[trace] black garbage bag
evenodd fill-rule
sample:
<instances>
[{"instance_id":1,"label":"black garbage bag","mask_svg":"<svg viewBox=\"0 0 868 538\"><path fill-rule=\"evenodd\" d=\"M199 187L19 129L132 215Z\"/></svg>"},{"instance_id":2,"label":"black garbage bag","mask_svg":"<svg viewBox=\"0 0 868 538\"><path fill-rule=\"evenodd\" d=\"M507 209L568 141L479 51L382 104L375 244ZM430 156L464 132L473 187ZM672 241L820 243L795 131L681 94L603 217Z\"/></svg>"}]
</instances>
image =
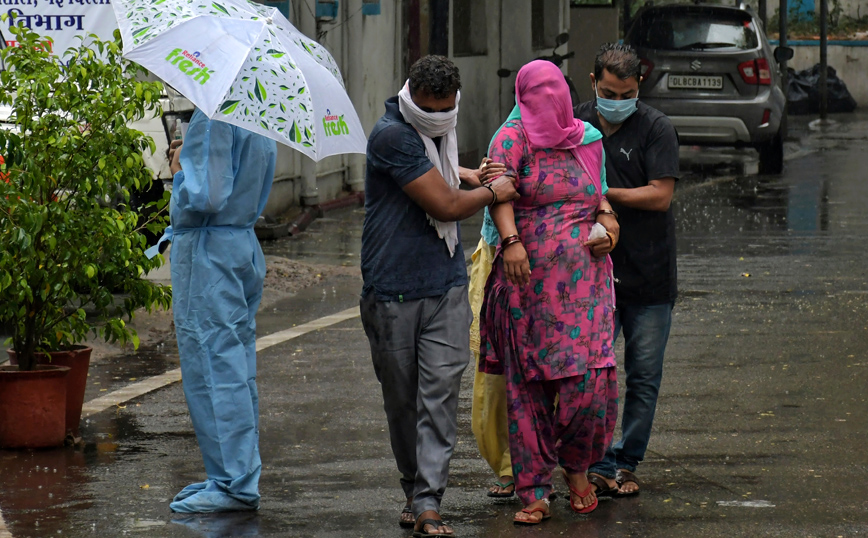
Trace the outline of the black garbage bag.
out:
<instances>
[{"instance_id":1,"label":"black garbage bag","mask_svg":"<svg viewBox=\"0 0 868 538\"><path fill-rule=\"evenodd\" d=\"M820 70L820 63L809 69L796 72L791 67L788 71L788 96L789 114L795 115L818 114L820 106L820 92L819 88ZM850 112L856 109L857 104L847 89L846 84L838 77L835 69L827 65L827 100L829 113Z\"/></svg>"}]
</instances>

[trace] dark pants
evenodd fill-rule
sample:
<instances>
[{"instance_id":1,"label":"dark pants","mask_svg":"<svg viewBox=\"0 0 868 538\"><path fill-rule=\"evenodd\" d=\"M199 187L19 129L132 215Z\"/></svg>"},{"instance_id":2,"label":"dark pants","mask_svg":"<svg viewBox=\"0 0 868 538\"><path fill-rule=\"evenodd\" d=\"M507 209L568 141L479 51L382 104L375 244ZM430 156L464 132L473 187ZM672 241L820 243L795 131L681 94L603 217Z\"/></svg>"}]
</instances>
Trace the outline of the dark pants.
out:
<instances>
[{"instance_id":1,"label":"dark pants","mask_svg":"<svg viewBox=\"0 0 868 538\"><path fill-rule=\"evenodd\" d=\"M372 293L361 300L361 319L371 347L374 369L382 388L392 448L401 476L401 484L407 498L413 497L412 509L415 517L428 510L438 511L447 484L449 463L456 441L458 395L461 377L469 359L469 328L472 318L466 286L451 288L444 296L400 302L377 301Z\"/></svg>"},{"instance_id":2,"label":"dark pants","mask_svg":"<svg viewBox=\"0 0 868 538\"><path fill-rule=\"evenodd\" d=\"M624 408L622 416L622 438L608 449L603 460L591 466L589 471L614 479L617 469L624 469L633 472L643 459L649 442L663 371L664 354L671 326L672 303L651 306L619 306L615 313L615 340L623 328L625 342L624 361L626 390L623 394Z\"/></svg>"}]
</instances>

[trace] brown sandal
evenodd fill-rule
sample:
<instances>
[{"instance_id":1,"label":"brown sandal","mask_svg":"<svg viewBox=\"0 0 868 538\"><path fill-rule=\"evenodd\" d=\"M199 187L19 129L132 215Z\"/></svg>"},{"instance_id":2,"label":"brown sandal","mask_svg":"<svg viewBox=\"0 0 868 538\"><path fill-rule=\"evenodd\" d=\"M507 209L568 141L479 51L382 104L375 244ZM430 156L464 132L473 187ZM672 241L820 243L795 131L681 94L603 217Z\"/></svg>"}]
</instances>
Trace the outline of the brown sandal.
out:
<instances>
[{"instance_id":1,"label":"brown sandal","mask_svg":"<svg viewBox=\"0 0 868 538\"><path fill-rule=\"evenodd\" d=\"M640 484L635 474L627 470L619 469L617 472L616 480L619 486L619 490L613 495L616 497L625 497L637 495L640 492L639 488ZM620 491L620 487L627 482L632 482L637 485L637 489L631 492L623 493Z\"/></svg>"},{"instance_id":2,"label":"brown sandal","mask_svg":"<svg viewBox=\"0 0 868 538\"><path fill-rule=\"evenodd\" d=\"M595 493L598 498L613 497L619 492L619 487L616 480L616 486L610 487L605 477L596 473L590 473L587 475L589 483L596 487Z\"/></svg>"}]
</instances>

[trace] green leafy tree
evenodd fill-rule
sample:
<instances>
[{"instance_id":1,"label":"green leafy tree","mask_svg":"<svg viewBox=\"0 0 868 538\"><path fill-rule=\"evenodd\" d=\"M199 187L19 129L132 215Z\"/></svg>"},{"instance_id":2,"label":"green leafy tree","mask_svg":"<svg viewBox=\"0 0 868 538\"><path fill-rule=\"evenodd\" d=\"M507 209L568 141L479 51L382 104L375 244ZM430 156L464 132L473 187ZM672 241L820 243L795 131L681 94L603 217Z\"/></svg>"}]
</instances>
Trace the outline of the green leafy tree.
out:
<instances>
[{"instance_id":1,"label":"green leafy tree","mask_svg":"<svg viewBox=\"0 0 868 538\"><path fill-rule=\"evenodd\" d=\"M82 39L81 46L71 49L60 58L49 53L48 40L25 27L13 25L10 29L20 46L2 50L6 70L0 73L0 105L11 106L10 128L0 131L0 155L4 160L0 177L0 322L12 328L11 342L23 371L35 368L35 352L67 349L92 337L137 347L140 340L128 324L138 310L170 306L172 289L140 278L144 273L163 264L161 255L150 260L143 254L146 247L143 230L160 231L165 225L166 197L147 220L130 208L130 190L149 186L153 175L143 164L142 151L154 151L153 140L128 125L148 115L160 114L159 98L162 88L159 83L137 80L142 68L121 58L120 40L102 42L95 34Z\"/></svg>"}]
</instances>

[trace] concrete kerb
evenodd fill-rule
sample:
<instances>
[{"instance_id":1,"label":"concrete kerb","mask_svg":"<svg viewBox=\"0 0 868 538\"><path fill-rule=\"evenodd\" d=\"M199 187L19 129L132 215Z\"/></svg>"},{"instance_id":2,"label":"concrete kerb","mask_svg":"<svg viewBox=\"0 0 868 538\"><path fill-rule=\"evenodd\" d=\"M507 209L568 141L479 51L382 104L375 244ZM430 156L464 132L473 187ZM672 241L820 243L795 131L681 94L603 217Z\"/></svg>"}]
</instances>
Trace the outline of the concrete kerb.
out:
<instances>
[{"instance_id":1,"label":"concrete kerb","mask_svg":"<svg viewBox=\"0 0 868 538\"><path fill-rule=\"evenodd\" d=\"M135 398L177 382L181 381L181 369L178 368L159 375L126 386L113 392L84 403L82 414L82 418L87 418L93 415L114 407L122 407L127 402ZM255 351L259 352L270 347L289 341L304 335L360 316L359 307L353 307L276 333L257 338Z\"/></svg>"}]
</instances>

